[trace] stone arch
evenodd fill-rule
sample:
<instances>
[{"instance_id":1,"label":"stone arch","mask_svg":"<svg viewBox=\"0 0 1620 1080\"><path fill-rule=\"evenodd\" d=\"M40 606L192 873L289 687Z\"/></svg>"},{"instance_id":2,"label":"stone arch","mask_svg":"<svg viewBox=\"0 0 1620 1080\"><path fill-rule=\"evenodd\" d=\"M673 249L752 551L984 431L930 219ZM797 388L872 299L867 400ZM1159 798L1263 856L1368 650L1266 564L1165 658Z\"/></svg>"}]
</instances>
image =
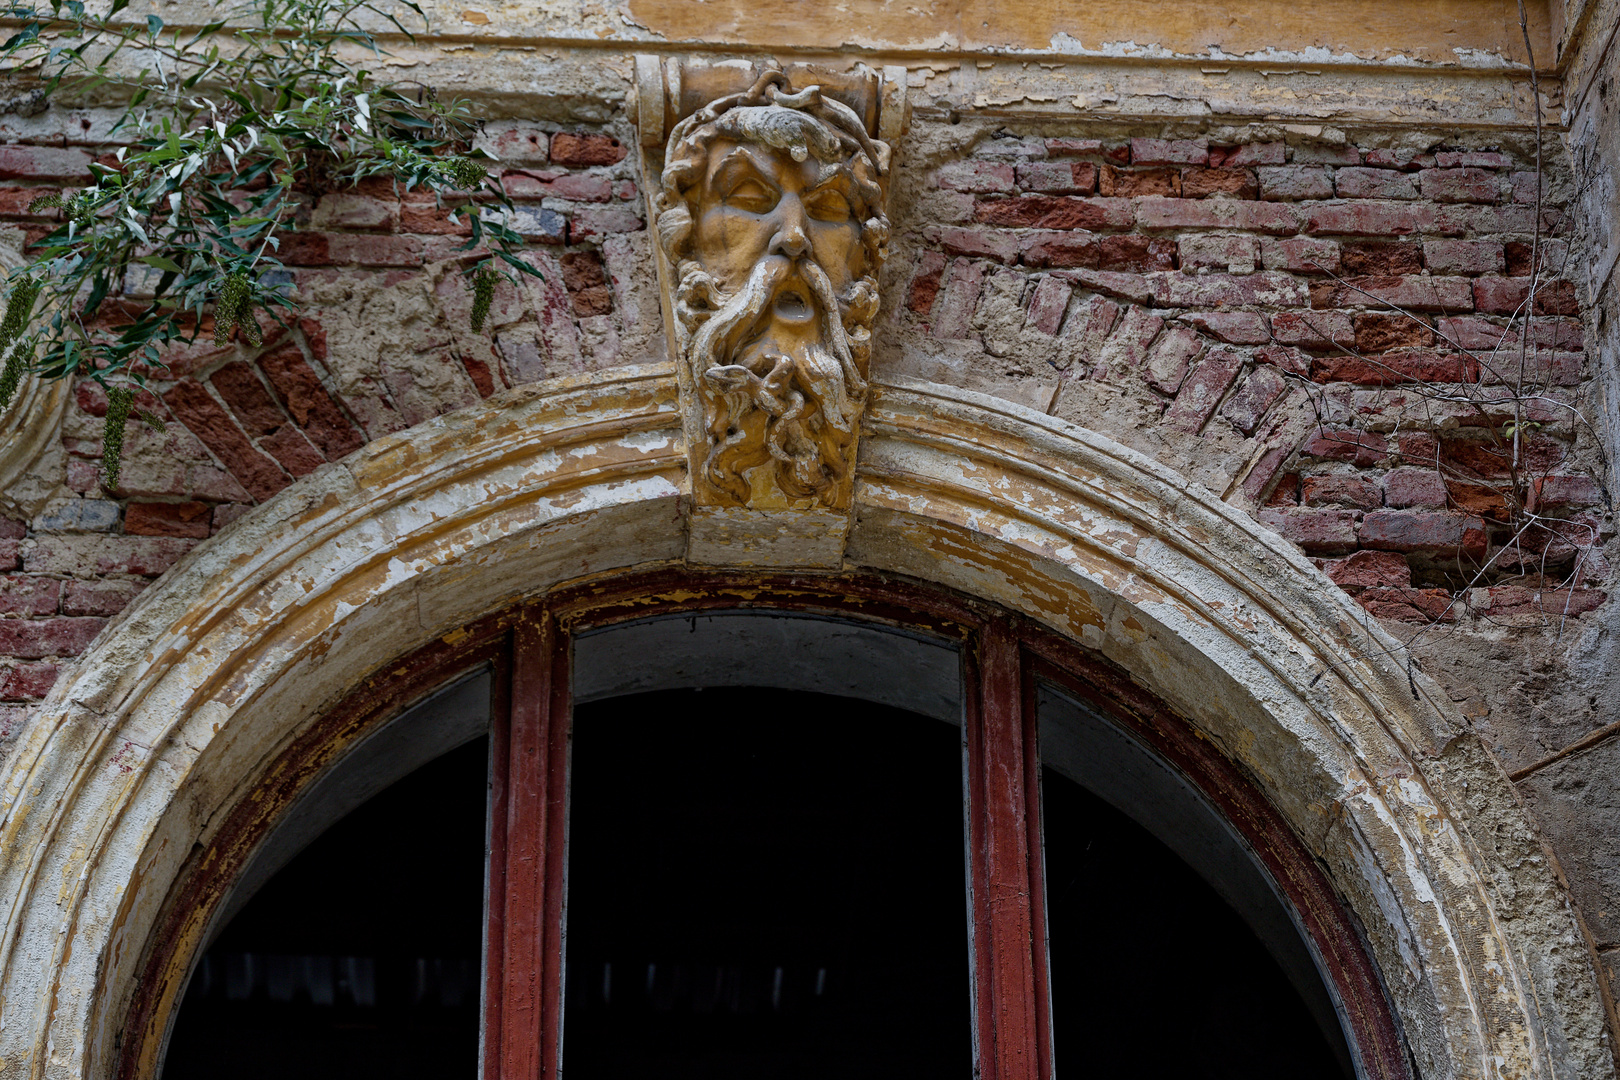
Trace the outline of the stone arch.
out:
<instances>
[{"instance_id":1,"label":"stone arch","mask_svg":"<svg viewBox=\"0 0 1620 1080\"><path fill-rule=\"evenodd\" d=\"M921 382L875 386L863 438L854 512L835 565L904 574L1002 604L1102 654L1179 712L1252 777L1319 861L1364 929L1424 1077L1610 1076L1601 1006L1583 940L1549 861L1505 776L1444 696L1364 614L1286 543L1185 479L1099 436L1013 404ZM0 842L12 855L0 865L0 1078L110 1076L144 952L171 884L230 807L251 794L257 770L346 691L387 663L519 599L592 574L716 560L714 545L694 545L674 372L665 364L533 384L384 439L301 481L194 552L122 616L56 689L6 765Z\"/></svg>"}]
</instances>

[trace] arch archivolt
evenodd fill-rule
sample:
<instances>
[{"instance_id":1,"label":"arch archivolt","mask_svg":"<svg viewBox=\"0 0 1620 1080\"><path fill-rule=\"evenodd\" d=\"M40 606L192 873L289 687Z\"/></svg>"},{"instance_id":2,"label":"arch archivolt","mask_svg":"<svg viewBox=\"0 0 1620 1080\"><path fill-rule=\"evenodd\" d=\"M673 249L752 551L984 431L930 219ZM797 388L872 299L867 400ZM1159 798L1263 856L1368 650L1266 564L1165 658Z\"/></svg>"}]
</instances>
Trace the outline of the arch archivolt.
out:
<instances>
[{"instance_id":1,"label":"arch archivolt","mask_svg":"<svg viewBox=\"0 0 1620 1080\"><path fill-rule=\"evenodd\" d=\"M0 1078L111 1076L142 963L169 890L280 751L368 675L494 611L563 583L629 570L686 564L901 573L1015 610L1100 653L1180 713L1251 776L1318 860L1364 929L1421 1075L1429 1077L1611 1076L1596 985L1582 938L1552 868L1506 778L1443 695L1359 609L1284 541L1174 474L1100 436L1002 401L918 382L875 386L862 437L853 509L847 516L691 511L675 379L670 365L650 365L530 385L379 441L303 480L199 548L127 611L59 685L5 766L0 842L11 855L0 864Z\"/></svg>"}]
</instances>

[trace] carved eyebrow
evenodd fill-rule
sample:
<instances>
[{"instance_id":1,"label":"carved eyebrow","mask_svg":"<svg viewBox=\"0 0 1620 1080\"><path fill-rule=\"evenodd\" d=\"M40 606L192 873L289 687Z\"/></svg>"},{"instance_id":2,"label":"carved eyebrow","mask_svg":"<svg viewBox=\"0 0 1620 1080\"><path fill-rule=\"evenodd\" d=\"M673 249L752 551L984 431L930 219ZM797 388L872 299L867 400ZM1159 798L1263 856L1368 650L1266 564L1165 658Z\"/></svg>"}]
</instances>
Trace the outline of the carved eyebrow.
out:
<instances>
[{"instance_id":1,"label":"carved eyebrow","mask_svg":"<svg viewBox=\"0 0 1620 1080\"><path fill-rule=\"evenodd\" d=\"M739 146L726 155L716 169L711 186L717 188L722 188L735 179L747 178L758 180L774 190L778 187L771 181L747 147Z\"/></svg>"}]
</instances>

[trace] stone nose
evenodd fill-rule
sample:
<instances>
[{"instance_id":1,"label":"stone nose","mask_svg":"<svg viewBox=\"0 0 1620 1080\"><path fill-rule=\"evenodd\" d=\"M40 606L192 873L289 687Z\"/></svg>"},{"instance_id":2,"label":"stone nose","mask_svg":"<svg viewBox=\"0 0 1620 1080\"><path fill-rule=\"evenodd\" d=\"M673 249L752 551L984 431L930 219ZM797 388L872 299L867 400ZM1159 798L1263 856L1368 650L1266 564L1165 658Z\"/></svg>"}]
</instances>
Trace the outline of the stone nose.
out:
<instances>
[{"instance_id":1,"label":"stone nose","mask_svg":"<svg viewBox=\"0 0 1620 1080\"><path fill-rule=\"evenodd\" d=\"M771 240L769 254L781 255L794 260L805 255L810 251L810 241L807 229L807 221L803 206L799 199L790 194L784 196L778 205L780 220L778 228Z\"/></svg>"}]
</instances>

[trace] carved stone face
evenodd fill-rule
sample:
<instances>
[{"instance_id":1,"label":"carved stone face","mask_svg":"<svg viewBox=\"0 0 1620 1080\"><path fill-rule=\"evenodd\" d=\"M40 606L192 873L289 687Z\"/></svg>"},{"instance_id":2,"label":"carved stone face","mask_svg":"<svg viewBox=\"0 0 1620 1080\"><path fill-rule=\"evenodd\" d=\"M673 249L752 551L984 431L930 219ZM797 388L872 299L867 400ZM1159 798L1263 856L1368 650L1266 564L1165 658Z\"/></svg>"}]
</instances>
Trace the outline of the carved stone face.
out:
<instances>
[{"instance_id":1,"label":"carved stone face","mask_svg":"<svg viewBox=\"0 0 1620 1080\"><path fill-rule=\"evenodd\" d=\"M759 145L718 139L712 146L698 206L702 209L695 223L694 250L698 260L726 293L737 291L756 266L769 258L796 263L808 257L828 275L836 295L847 293L850 283L866 273L860 223L852 210L856 197L848 167L808 157L803 163ZM772 321L791 328L811 322L809 285L791 273L778 287Z\"/></svg>"},{"instance_id":2,"label":"carved stone face","mask_svg":"<svg viewBox=\"0 0 1620 1080\"><path fill-rule=\"evenodd\" d=\"M876 276L888 234L875 160L887 156L810 90L794 96L805 104L748 104L693 117L672 134L658 225L661 243L675 275L676 341L708 445L694 460L694 491L700 501L736 505L788 505L809 501L832 507L848 503L856 430L865 400L870 328L877 310Z\"/></svg>"}]
</instances>

